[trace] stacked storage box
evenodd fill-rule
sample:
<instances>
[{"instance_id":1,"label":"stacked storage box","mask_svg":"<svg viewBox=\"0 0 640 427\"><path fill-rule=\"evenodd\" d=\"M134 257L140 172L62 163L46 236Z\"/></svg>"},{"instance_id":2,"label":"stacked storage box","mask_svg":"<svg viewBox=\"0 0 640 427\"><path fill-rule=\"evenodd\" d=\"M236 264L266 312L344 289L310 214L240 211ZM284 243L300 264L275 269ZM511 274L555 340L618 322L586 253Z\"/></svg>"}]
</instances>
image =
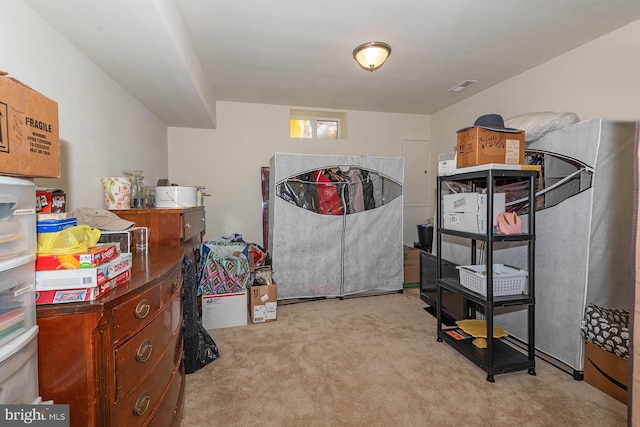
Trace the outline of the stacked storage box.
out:
<instances>
[{"instance_id":1,"label":"stacked storage box","mask_svg":"<svg viewBox=\"0 0 640 427\"><path fill-rule=\"evenodd\" d=\"M35 186L32 180L0 176L0 363L0 404L29 404L38 402L37 338L38 332L35 313L35 231Z\"/></svg>"}]
</instances>

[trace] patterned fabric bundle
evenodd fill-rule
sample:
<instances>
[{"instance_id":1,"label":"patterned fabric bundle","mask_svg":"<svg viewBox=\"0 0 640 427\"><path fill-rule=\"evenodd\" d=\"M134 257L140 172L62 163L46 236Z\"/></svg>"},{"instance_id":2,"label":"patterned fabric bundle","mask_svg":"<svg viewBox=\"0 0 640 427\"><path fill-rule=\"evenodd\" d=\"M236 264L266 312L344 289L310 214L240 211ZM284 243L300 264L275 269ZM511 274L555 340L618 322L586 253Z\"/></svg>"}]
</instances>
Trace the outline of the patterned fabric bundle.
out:
<instances>
[{"instance_id":1,"label":"patterned fabric bundle","mask_svg":"<svg viewBox=\"0 0 640 427\"><path fill-rule=\"evenodd\" d=\"M625 359L629 360L629 312L621 309L599 307L590 303L586 309L585 318L585 326L583 329L583 336L586 340L591 342L607 351Z\"/></svg>"}]
</instances>

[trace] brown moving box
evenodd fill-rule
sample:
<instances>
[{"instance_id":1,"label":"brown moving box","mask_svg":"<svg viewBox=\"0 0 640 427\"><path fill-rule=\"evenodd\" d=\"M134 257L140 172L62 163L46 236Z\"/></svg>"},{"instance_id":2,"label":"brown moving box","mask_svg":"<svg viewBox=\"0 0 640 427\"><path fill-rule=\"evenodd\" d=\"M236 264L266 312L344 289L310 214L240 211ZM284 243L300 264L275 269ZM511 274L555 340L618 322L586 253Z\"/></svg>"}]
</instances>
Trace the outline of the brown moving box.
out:
<instances>
[{"instance_id":1,"label":"brown moving box","mask_svg":"<svg viewBox=\"0 0 640 427\"><path fill-rule=\"evenodd\" d=\"M524 140L525 136L525 132L500 132L477 127L473 127L457 133L457 156L456 167L461 168L492 163L505 164L524 164L525 144Z\"/></svg>"},{"instance_id":2,"label":"brown moving box","mask_svg":"<svg viewBox=\"0 0 640 427\"><path fill-rule=\"evenodd\" d=\"M277 284L274 282L273 284L263 285L250 285L248 288L248 303L251 323L260 323L274 321L277 319Z\"/></svg>"},{"instance_id":3,"label":"brown moving box","mask_svg":"<svg viewBox=\"0 0 640 427\"><path fill-rule=\"evenodd\" d=\"M29 177L45 177L60 178L60 150L58 112L58 106L56 102L31 89L13 78L6 76L5 72L0 71L0 173L4 174Z\"/></svg>"},{"instance_id":4,"label":"brown moving box","mask_svg":"<svg viewBox=\"0 0 640 427\"><path fill-rule=\"evenodd\" d=\"M407 246L403 246L403 266L404 274L403 287L415 287L415 285L419 285L420 279L420 249L414 248Z\"/></svg>"},{"instance_id":5,"label":"brown moving box","mask_svg":"<svg viewBox=\"0 0 640 427\"><path fill-rule=\"evenodd\" d=\"M627 405L628 393L629 361L609 352L590 342L586 342L585 347L584 376L584 380L588 383L618 400Z\"/></svg>"}]
</instances>

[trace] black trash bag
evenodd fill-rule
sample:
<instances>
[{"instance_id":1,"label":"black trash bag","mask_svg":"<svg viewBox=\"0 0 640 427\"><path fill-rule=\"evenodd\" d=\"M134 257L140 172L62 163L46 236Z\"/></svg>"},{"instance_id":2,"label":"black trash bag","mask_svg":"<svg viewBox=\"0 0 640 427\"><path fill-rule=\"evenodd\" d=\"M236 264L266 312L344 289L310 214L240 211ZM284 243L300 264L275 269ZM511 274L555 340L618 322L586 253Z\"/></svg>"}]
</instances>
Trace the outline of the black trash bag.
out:
<instances>
[{"instance_id":1,"label":"black trash bag","mask_svg":"<svg viewBox=\"0 0 640 427\"><path fill-rule=\"evenodd\" d=\"M193 373L219 357L219 351L214 341L207 331L200 322L197 303L197 282L196 261L190 257L184 259L183 270L183 275L184 279L183 288L184 292L183 301L184 331L184 354L185 370L186 374Z\"/></svg>"},{"instance_id":2,"label":"black trash bag","mask_svg":"<svg viewBox=\"0 0 640 427\"><path fill-rule=\"evenodd\" d=\"M192 337L185 337L185 370L186 374L193 373L219 357L219 351L215 342L204 327L198 322L198 330L196 335ZM186 357L188 353L191 357Z\"/></svg>"}]
</instances>

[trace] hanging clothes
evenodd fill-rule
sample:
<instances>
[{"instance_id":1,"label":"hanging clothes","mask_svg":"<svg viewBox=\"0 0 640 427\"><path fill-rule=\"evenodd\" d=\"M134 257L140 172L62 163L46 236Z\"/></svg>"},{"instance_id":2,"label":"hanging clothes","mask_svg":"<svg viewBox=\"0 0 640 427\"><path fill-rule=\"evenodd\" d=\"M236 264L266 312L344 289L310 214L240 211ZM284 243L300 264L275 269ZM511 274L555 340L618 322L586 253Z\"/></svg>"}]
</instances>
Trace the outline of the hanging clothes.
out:
<instances>
[{"instance_id":1,"label":"hanging clothes","mask_svg":"<svg viewBox=\"0 0 640 427\"><path fill-rule=\"evenodd\" d=\"M373 195L375 207L383 206L383 188L382 179L379 174L375 173L370 173L369 175L372 182L373 191Z\"/></svg>"},{"instance_id":2,"label":"hanging clothes","mask_svg":"<svg viewBox=\"0 0 640 427\"><path fill-rule=\"evenodd\" d=\"M347 213L348 211L349 191L348 180L346 176L342 170L338 168L333 167L325 170L324 172L327 177L333 182L336 188L342 207L343 212Z\"/></svg>"},{"instance_id":3,"label":"hanging clothes","mask_svg":"<svg viewBox=\"0 0 640 427\"><path fill-rule=\"evenodd\" d=\"M313 181L313 177L310 173L307 173L296 176L294 176L282 182L276 186L276 195L293 204L313 212L318 212L318 203L317 198L316 185Z\"/></svg>"},{"instance_id":4,"label":"hanging clothes","mask_svg":"<svg viewBox=\"0 0 640 427\"><path fill-rule=\"evenodd\" d=\"M375 208L375 202L373 193L374 189L373 188L373 183L368 170L361 169L363 193L364 207L365 210L369 210Z\"/></svg>"},{"instance_id":5,"label":"hanging clothes","mask_svg":"<svg viewBox=\"0 0 640 427\"><path fill-rule=\"evenodd\" d=\"M349 182L349 208L348 213L354 213L361 212L365 210L363 190L362 180L362 176L359 168L351 168L347 175Z\"/></svg>"},{"instance_id":6,"label":"hanging clothes","mask_svg":"<svg viewBox=\"0 0 640 427\"><path fill-rule=\"evenodd\" d=\"M318 211L320 214L333 215L342 215L343 213L342 204L336 187L322 170L317 170L313 172L313 181L316 182L318 205Z\"/></svg>"}]
</instances>

